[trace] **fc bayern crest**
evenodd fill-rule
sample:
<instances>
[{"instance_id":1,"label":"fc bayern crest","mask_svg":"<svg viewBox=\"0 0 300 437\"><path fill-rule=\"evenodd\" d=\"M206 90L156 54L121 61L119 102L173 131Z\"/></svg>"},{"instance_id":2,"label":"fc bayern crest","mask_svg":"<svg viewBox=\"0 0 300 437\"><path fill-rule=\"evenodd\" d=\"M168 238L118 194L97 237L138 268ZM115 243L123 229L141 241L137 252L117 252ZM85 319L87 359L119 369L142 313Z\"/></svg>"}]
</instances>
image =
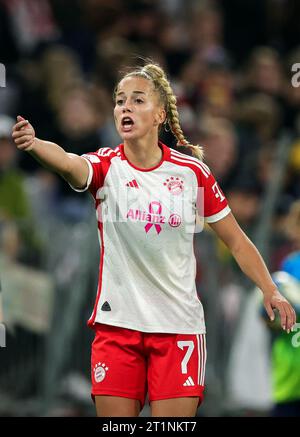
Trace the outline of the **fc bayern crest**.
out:
<instances>
[{"instance_id":1,"label":"fc bayern crest","mask_svg":"<svg viewBox=\"0 0 300 437\"><path fill-rule=\"evenodd\" d=\"M109 369L106 365L105 363L97 363L95 367L94 368L94 377L96 382L98 383L103 381L105 377L107 372Z\"/></svg>"},{"instance_id":2,"label":"fc bayern crest","mask_svg":"<svg viewBox=\"0 0 300 437\"><path fill-rule=\"evenodd\" d=\"M174 195L178 195L181 194L184 188L184 182L181 178L177 177L170 177L164 182L164 186L168 186L167 187L170 193Z\"/></svg>"}]
</instances>

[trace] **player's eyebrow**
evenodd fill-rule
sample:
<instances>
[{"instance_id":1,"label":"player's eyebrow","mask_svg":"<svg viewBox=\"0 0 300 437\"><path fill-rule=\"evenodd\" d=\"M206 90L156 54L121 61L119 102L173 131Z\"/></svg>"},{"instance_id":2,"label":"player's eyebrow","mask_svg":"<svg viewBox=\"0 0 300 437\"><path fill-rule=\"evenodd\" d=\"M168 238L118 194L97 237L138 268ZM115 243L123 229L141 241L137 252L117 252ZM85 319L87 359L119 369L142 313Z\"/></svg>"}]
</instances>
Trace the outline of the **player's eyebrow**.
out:
<instances>
[{"instance_id":1,"label":"player's eyebrow","mask_svg":"<svg viewBox=\"0 0 300 437\"><path fill-rule=\"evenodd\" d=\"M133 91L133 94L145 94L143 95L147 94L145 92L136 90L137 91ZM117 93L117 96L121 95L125 95L126 94L122 91L121 91Z\"/></svg>"}]
</instances>

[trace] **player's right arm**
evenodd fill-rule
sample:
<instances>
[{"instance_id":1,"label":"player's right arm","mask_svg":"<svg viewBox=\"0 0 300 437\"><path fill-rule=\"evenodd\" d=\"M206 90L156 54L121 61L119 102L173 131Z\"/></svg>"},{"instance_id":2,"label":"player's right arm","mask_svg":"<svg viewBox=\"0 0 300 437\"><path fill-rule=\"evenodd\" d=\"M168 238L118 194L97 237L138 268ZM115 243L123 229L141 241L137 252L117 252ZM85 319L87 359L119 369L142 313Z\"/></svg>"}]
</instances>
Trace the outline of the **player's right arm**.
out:
<instances>
[{"instance_id":1,"label":"player's right arm","mask_svg":"<svg viewBox=\"0 0 300 437\"><path fill-rule=\"evenodd\" d=\"M41 164L48 169L57 173L61 176L74 187L80 189L86 187L89 174L89 169L87 161L83 158L75 154L68 153L58 145L52 142L36 139L34 127L26 120L22 117L18 115L17 122L12 129L12 137L18 149L29 153Z\"/></svg>"}]
</instances>

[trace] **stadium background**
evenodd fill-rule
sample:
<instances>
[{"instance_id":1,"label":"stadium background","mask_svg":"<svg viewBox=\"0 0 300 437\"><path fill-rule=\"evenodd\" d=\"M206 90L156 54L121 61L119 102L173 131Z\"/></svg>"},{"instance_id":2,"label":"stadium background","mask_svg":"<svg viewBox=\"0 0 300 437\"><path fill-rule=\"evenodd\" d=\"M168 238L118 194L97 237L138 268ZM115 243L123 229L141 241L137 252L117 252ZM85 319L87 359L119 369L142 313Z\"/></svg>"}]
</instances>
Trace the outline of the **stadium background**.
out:
<instances>
[{"instance_id":1,"label":"stadium background","mask_svg":"<svg viewBox=\"0 0 300 437\"><path fill-rule=\"evenodd\" d=\"M6 329L6 348L0 348L0 416L36 415L84 416L95 415L89 392L89 351L92 334L85 325L94 302L99 260L95 215L89 194L77 195L58 177L42 168L29 156L16 150L10 139L11 121L19 114L31 121L38 137L56 142L68 151L80 154L104 146L114 147L119 144L112 117L112 91L122 67L137 64L137 56L150 57L166 69L176 93L183 130L190 142L204 144L205 158L220 184L238 221L263 254L270 270L276 271L286 254L300 247L300 233L290 214L300 196L300 89L292 86L292 65L300 61L300 3L292 0L226 0L212 1L190 0L63 0L0 0L0 62L6 66L6 86L0 89L0 271L3 318ZM268 334L253 305L253 285L243 275L226 249L208 229L195 237L195 251L198 263L197 288L204 305L208 332L207 395L199 414L205 416L247 416L268 415L271 407ZM170 133L163 130L161 139L173 148L176 144Z\"/></svg>"}]
</instances>

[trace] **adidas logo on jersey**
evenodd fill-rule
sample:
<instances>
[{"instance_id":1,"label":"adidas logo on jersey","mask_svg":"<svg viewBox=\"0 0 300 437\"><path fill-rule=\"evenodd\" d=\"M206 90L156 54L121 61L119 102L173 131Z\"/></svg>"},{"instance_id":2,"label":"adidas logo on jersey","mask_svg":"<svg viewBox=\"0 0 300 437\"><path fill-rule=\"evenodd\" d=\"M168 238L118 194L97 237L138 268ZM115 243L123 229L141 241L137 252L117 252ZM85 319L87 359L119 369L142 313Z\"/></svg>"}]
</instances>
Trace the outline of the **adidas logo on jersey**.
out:
<instances>
[{"instance_id":1,"label":"adidas logo on jersey","mask_svg":"<svg viewBox=\"0 0 300 437\"><path fill-rule=\"evenodd\" d=\"M193 386L195 385L193 380L192 377L188 377L188 378L183 385L184 386Z\"/></svg>"},{"instance_id":2,"label":"adidas logo on jersey","mask_svg":"<svg viewBox=\"0 0 300 437\"><path fill-rule=\"evenodd\" d=\"M136 180L135 179L126 183L126 186L130 187L139 188L139 187Z\"/></svg>"}]
</instances>

